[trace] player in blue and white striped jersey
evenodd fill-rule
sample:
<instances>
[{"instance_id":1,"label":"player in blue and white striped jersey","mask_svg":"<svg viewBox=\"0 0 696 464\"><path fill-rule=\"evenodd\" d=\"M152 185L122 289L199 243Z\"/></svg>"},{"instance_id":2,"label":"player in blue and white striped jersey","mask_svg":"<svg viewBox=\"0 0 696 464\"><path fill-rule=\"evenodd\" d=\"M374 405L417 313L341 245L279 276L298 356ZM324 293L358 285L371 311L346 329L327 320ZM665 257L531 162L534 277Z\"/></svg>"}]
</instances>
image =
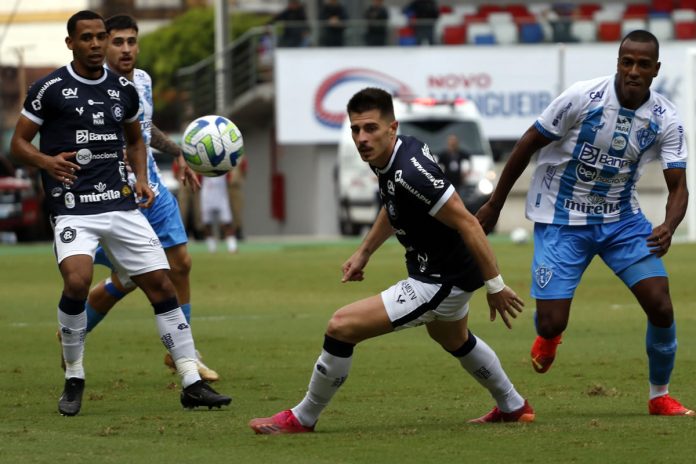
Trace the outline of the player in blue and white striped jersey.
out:
<instances>
[{"instance_id":1,"label":"player in blue and white striped jersey","mask_svg":"<svg viewBox=\"0 0 696 464\"><path fill-rule=\"evenodd\" d=\"M490 231L495 224L508 194L536 151L540 152L527 197L526 216L535 223L532 294L537 300L536 326L538 335L531 350L533 368L539 373L547 372L555 358L557 346L568 322L572 298L583 273L595 255L599 255L634 294L648 317L646 347L648 352L650 393L649 413L660 415L696 415L667 394L677 346L674 317L667 276L661 257L669 250L673 234L685 215L688 198L685 173L687 153L683 126L672 103L649 87L660 70L658 41L650 32L639 30L628 34L621 42L615 75L577 83L557 97L515 145L491 199L476 214L486 231ZM654 228L641 211L634 187L649 161L660 161L669 193L664 221Z\"/></svg>"}]
</instances>

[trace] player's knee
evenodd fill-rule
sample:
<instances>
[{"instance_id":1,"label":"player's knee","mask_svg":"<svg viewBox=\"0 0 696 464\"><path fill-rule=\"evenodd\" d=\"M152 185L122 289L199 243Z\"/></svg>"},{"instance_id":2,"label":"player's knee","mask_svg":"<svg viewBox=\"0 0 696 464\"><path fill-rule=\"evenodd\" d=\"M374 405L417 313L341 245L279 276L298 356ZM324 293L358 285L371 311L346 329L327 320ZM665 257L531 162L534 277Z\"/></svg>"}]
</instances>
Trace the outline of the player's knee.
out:
<instances>
[{"instance_id":1,"label":"player's knee","mask_svg":"<svg viewBox=\"0 0 696 464\"><path fill-rule=\"evenodd\" d=\"M80 273L74 272L63 276L64 284L64 292L74 298L82 299L87 297L91 281L90 276Z\"/></svg>"},{"instance_id":2,"label":"player's knee","mask_svg":"<svg viewBox=\"0 0 696 464\"><path fill-rule=\"evenodd\" d=\"M663 299L661 302L653 306L648 312L648 320L654 325L658 327L670 327L674 321L674 317L673 308L669 299Z\"/></svg>"},{"instance_id":3,"label":"player's knee","mask_svg":"<svg viewBox=\"0 0 696 464\"><path fill-rule=\"evenodd\" d=\"M338 310L333 315L329 321L326 332L326 334L334 339L340 340L342 341L355 343L354 338L355 340L356 331L351 322L350 318L347 317L342 310Z\"/></svg>"},{"instance_id":4,"label":"player's knee","mask_svg":"<svg viewBox=\"0 0 696 464\"><path fill-rule=\"evenodd\" d=\"M146 294L148 298L151 302L155 301L159 301L172 298L176 298L176 293L175 288L167 274L164 270L158 270L139 276L134 276L133 279L142 289Z\"/></svg>"},{"instance_id":5,"label":"player's knee","mask_svg":"<svg viewBox=\"0 0 696 464\"><path fill-rule=\"evenodd\" d=\"M178 259L170 261L170 274L172 277L172 279L181 279L186 278L189 276L192 266L192 260L190 255L187 253Z\"/></svg>"}]
</instances>

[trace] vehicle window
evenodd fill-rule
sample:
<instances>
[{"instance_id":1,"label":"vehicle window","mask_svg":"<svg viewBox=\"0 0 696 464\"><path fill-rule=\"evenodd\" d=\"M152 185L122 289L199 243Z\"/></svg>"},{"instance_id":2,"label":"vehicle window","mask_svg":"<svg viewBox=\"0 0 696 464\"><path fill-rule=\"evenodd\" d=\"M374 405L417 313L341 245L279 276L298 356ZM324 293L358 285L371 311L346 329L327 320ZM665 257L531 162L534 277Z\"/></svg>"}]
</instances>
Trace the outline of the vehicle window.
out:
<instances>
[{"instance_id":1,"label":"vehicle window","mask_svg":"<svg viewBox=\"0 0 696 464\"><path fill-rule=\"evenodd\" d=\"M486 152L482 146L481 142L482 138L478 126L475 122L467 121L431 120L409 121L401 120L399 126L401 133L412 136L428 144L432 154L438 154L446 150L447 136L453 134L457 136L459 140L461 148L471 154L485 154Z\"/></svg>"}]
</instances>

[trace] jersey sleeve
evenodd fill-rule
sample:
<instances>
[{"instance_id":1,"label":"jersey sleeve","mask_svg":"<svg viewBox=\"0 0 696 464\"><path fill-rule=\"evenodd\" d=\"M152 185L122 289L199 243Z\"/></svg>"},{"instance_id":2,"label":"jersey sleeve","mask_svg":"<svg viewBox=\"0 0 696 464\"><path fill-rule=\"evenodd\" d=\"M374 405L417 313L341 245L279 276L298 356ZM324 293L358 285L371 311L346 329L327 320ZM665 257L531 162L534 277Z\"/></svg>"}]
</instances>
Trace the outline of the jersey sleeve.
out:
<instances>
[{"instance_id":1,"label":"jersey sleeve","mask_svg":"<svg viewBox=\"0 0 696 464\"><path fill-rule=\"evenodd\" d=\"M675 168L686 169L688 155L683 124L679 118L675 117L667 127L663 135L659 158L661 162L663 170Z\"/></svg>"},{"instance_id":2,"label":"jersey sleeve","mask_svg":"<svg viewBox=\"0 0 696 464\"><path fill-rule=\"evenodd\" d=\"M572 127L575 123L578 115L581 110L577 87L571 86L555 99L551 103L541 114L536 121L534 125L544 136L552 140L558 140L564 136Z\"/></svg>"},{"instance_id":3,"label":"jersey sleeve","mask_svg":"<svg viewBox=\"0 0 696 464\"><path fill-rule=\"evenodd\" d=\"M33 84L28 91L21 112L21 114L29 119L38 125L42 125L47 113L47 101L49 98L46 94L51 85L56 82L53 80L42 79Z\"/></svg>"},{"instance_id":4,"label":"jersey sleeve","mask_svg":"<svg viewBox=\"0 0 696 464\"><path fill-rule=\"evenodd\" d=\"M129 123L139 119L140 114L143 110L140 103L140 99L136 87L129 80L122 76L118 78L122 86L122 90L125 96L124 107L124 120Z\"/></svg>"},{"instance_id":5,"label":"jersey sleeve","mask_svg":"<svg viewBox=\"0 0 696 464\"><path fill-rule=\"evenodd\" d=\"M395 180L405 191L405 195L413 197L413 204L426 210L433 217L456 191L444 175L438 164L429 156L413 154L408 156L402 169L396 171ZM422 145L422 153L429 152L426 145Z\"/></svg>"}]
</instances>

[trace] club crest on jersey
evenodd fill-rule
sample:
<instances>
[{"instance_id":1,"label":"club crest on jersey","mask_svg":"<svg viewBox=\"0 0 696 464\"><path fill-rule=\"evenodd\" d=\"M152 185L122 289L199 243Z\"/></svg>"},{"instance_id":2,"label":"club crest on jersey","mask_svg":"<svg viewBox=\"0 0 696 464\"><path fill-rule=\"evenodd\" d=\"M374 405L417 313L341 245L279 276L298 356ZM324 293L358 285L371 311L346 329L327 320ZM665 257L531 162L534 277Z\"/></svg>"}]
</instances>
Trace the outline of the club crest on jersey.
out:
<instances>
[{"instance_id":1,"label":"club crest on jersey","mask_svg":"<svg viewBox=\"0 0 696 464\"><path fill-rule=\"evenodd\" d=\"M74 241L76 237L76 230L70 227L65 227L60 234L60 238L63 243L69 243Z\"/></svg>"},{"instance_id":2,"label":"club crest on jersey","mask_svg":"<svg viewBox=\"0 0 696 464\"><path fill-rule=\"evenodd\" d=\"M549 283L553 275L553 270L549 267L543 264L534 271L535 279L538 285L543 288Z\"/></svg>"},{"instance_id":3,"label":"club crest on jersey","mask_svg":"<svg viewBox=\"0 0 696 464\"><path fill-rule=\"evenodd\" d=\"M111 107L111 111L114 118L117 122L120 122L123 118L123 108L120 104L116 103Z\"/></svg>"},{"instance_id":4,"label":"club crest on jersey","mask_svg":"<svg viewBox=\"0 0 696 464\"><path fill-rule=\"evenodd\" d=\"M651 145L654 141L657 135L652 129L648 127L649 128L643 128L637 131L637 138L640 149L643 150Z\"/></svg>"}]
</instances>

